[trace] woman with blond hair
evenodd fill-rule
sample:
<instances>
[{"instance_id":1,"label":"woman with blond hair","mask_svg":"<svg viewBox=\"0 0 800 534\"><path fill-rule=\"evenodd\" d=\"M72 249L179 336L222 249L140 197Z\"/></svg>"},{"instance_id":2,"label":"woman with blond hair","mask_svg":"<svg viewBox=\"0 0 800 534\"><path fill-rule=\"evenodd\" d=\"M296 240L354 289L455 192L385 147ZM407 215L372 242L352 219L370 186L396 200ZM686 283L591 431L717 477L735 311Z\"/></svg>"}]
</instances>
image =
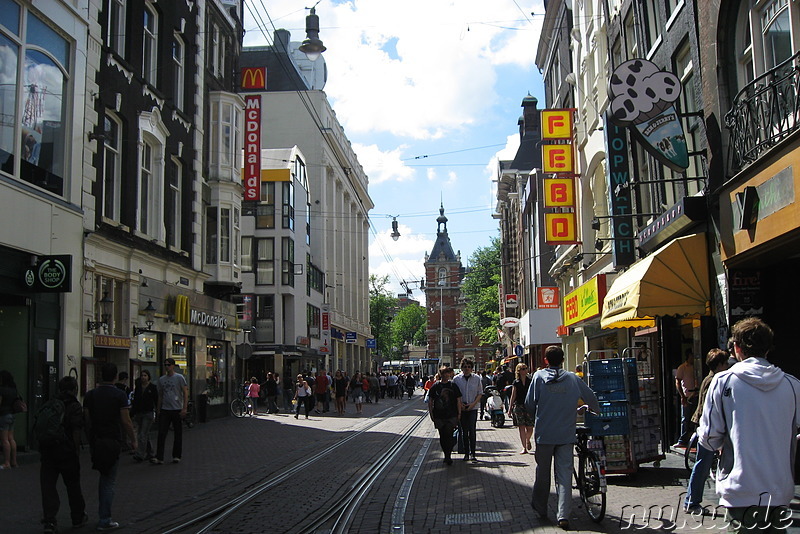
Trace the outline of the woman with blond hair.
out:
<instances>
[{"instance_id":1,"label":"woman with blond hair","mask_svg":"<svg viewBox=\"0 0 800 534\"><path fill-rule=\"evenodd\" d=\"M525 363L520 363L516 366L515 373L515 379L512 385L512 391L509 404L508 414L516 419L517 424L522 447L520 454L527 454L532 447L531 442L533 431L534 422L524 405L531 379L528 373L528 367Z\"/></svg>"}]
</instances>

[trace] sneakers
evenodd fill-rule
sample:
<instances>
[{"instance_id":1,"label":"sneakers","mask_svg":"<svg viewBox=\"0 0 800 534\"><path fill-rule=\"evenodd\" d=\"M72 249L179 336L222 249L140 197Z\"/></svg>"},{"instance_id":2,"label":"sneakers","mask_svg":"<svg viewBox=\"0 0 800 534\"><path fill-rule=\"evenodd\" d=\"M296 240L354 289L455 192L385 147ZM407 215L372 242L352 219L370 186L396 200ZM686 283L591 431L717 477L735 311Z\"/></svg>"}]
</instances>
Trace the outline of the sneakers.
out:
<instances>
[{"instance_id":1,"label":"sneakers","mask_svg":"<svg viewBox=\"0 0 800 534\"><path fill-rule=\"evenodd\" d=\"M43 522L43 533L46 534L56 534L58 533L57 524L53 522Z\"/></svg>"},{"instance_id":2,"label":"sneakers","mask_svg":"<svg viewBox=\"0 0 800 534\"><path fill-rule=\"evenodd\" d=\"M680 442L678 442L672 445L672 448L676 448L685 449L687 448L687 445Z\"/></svg>"},{"instance_id":3,"label":"sneakers","mask_svg":"<svg viewBox=\"0 0 800 534\"><path fill-rule=\"evenodd\" d=\"M78 522L73 522L72 525L73 528L79 528L84 526L89 523L89 518L87 514L84 514L82 519Z\"/></svg>"},{"instance_id":4,"label":"sneakers","mask_svg":"<svg viewBox=\"0 0 800 534\"><path fill-rule=\"evenodd\" d=\"M695 504L693 505L688 505L684 506L683 511L688 514L695 515L703 515L704 509L700 504Z\"/></svg>"},{"instance_id":5,"label":"sneakers","mask_svg":"<svg viewBox=\"0 0 800 534\"><path fill-rule=\"evenodd\" d=\"M179 457L175 457L177 458L173 458L172 463L176 464L181 462L181 458Z\"/></svg>"},{"instance_id":6,"label":"sneakers","mask_svg":"<svg viewBox=\"0 0 800 534\"><path fill-rule=\"evenodd\" d=\"M150 463L156 465L161 465L164 463L163 460L156 458L155 457L150 459Z\"/></svg>"},{"instance_id":7,"label":"sneakers","mask_svg":"<svg viewBox=\"0 0 800 534\"><path fill-rule=\"evenodd\" d=\"M98 524L97 528L95 529L98 531L106 531L116 529L120 527L120 523L113 521L109 521L111 522Z\"/></svg>"}]
</instances>

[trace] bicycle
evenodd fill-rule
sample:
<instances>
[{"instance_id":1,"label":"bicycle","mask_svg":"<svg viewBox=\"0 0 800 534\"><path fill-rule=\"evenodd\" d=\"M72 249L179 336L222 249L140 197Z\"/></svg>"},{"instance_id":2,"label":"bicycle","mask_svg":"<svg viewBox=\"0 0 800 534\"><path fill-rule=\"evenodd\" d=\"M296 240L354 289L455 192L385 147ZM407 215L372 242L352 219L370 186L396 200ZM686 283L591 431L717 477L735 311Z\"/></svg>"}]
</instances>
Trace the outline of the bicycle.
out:
<instances>
[{"instance_id":1,"label":"bicycle","mask_svg":"<svg viewBox=\"0 0 800 534\"><path fill-rule=\"evenodd\" d=\"M576 427L576 438L575 451L578 462L577 471L573 466L573 475L575 482L574 488L578 489L580 497L590 518L595 522L599 522L603 520L606 508L606 486L605 471L596 454L588 448L588 442L590 429L586 427Z\"/></svg>"},{"instance_id":2,"label":"bicycle","mask_svg":"<svg viewBox=\"0 0 800 534\"><path fill-rule=\"evenodd\" d=\"M699 446L698 441L698 436L695 432L691 438L687 447L684 453L684 461L686 469L691 473L697 460L697 455ZM710 476L712 480L716 480L715 474L717 470L719 458L719 452L715 450L711 465Z\"/></svg>"},{"instance_id":3,"label":"bicycle","mask_svg":"<svg viewBox=\"0 0 800 534\"><path fill-rule=\"evenodd\" d=\"M252 416L253 414L252 405L245 400L244 385L240 389L240 393L238 397L233 400L230 405L230 409L233 416L238 418L242 418L246 415Z\"/></svg>"}]
</instances>

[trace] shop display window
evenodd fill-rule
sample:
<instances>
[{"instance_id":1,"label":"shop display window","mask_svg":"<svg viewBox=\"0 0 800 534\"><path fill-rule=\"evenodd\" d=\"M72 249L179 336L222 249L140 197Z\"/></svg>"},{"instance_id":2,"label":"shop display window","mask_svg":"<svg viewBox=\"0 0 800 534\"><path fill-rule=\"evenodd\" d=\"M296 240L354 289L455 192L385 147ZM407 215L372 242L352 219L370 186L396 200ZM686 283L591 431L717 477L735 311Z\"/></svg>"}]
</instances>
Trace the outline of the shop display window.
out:
<instances>
[{"instance_id":1,"label":"shop display window","mask_svg":"<svg viewBox=\"0 0 800 534\"><path fill-rule=\"evenodd\" d=\"M222 341L209 340L207 346L207 352L205 369L206 373L206 393L208 396L208 402L210 405L225 404L226 365L227 365L226 343Z\"/></svg>"}]
</instances>

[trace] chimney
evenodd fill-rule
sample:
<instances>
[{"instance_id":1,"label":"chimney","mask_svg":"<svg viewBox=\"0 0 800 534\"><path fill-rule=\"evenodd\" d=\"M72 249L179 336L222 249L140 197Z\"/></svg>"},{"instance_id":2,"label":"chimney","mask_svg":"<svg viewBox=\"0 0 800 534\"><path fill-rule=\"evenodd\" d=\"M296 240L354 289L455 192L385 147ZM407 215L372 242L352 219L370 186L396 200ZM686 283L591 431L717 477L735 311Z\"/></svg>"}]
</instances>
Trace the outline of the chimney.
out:
<instances>
[{"instance_id":1,"label":"chimney","mask_svg":"<svg viewBox=\"0 0 800 534\"><path fill-rule=\"evenodd\" d=\"M522 100L523 113L522 120L524 130L521 137L531 137L536 140L541 139L541 117L538 108L538 100L529 94Z\"/></svg>"},{"instance_id":2,"label":"chimney","mask_svg":"<svg viewBox=\"0 0 800 534\"><path fill-rule=\"evenodd\" d=\"M283 52L288 54L289 45L290 39L290 32L285 29L277 29L274 33L273 41L275 50L279 53Z\"/></svg>"}]
</instances>

